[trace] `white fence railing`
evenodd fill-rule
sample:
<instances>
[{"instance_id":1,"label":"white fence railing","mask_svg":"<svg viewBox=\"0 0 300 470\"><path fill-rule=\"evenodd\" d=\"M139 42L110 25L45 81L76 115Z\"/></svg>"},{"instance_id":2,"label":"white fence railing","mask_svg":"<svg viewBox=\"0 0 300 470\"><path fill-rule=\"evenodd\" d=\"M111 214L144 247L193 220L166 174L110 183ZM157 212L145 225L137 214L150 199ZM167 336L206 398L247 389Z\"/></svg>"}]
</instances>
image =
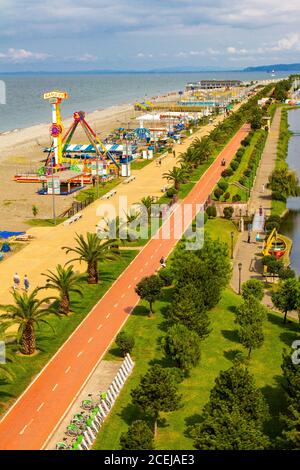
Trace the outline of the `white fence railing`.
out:
<instances>
[{"instance_id":1,"label":"white fence railing","mask_svg":"<svg viewBox=\"0 0 300 470\"><path fill-rule=\"evenodd\" d=\"M115 377L106 392L101 393L97 401L93 402L89 413L88 411L81 433L72 435L72 426L76 427L73 419L67 429L66 434L73 439L73 443L69 445L66 442L57 444L56 449L61 450L69 449L80 450L89 450L95 442L98 433L120 393L128 377L131 373L135 364L128 353L125 358ZM92 401L88 399L83 401L82 403Z\"/></svg>"}]
</instances>

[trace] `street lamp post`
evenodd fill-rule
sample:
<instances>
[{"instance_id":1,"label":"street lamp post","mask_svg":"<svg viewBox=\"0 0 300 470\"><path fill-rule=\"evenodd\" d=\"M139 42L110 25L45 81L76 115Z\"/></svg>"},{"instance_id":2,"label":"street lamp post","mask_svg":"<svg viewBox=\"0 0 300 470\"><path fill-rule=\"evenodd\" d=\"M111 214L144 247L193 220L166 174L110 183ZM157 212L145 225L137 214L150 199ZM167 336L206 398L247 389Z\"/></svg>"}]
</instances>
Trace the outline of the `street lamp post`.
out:
<instances>
[{"instance_id":1,"label":"street lamp post","mask_svg":"<svg viewBox=\"0 0 300 470\"><path fill-rule=\"evenodd\" d=\"M55 226L56 224L56 208L55 199L54 182L54 171L53 164L52 162L51 171L52 189L52 202L53 218L53 222Z\"/></svg>"},{"instance_id":2,"label":"street lamp post","mask_svg":"<svg viewBox=\"0 0 300 470\"><path fill-rule=\"evenodd\" d=\"M240 296L241 293L241 275L242 267L242 263L240 263L242 262L238 263L239 277L239 287L238 292Z\"/></svg>"},{"instance_id":3,"label":"street lamp post","mask_svg":"<svg viewBox=\"0 0 300 470\"><path fill-rule=\"evenodd\" d=\"M233 245L234 237L234 233L232 230L231 235L231 259L233 259Z\"/></svg>"}]
</instances>

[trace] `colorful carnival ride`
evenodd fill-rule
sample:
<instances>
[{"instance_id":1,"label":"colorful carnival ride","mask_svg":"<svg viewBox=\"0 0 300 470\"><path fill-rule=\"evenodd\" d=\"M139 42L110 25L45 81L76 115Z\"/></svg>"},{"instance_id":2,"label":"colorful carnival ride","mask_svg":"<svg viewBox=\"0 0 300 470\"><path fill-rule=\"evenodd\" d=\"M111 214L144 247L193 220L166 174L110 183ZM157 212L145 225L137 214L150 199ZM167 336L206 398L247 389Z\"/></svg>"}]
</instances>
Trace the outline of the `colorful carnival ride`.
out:
<instances>
[{"instance_id":1,"label":"colorful carnival ride","mask_svg":"<svg viewBox=\"0 0 300 470\"><path fill-rule=\"evenodd\" d=\"M61 102L65 99L69 99L67 92L55 90L44 94L42 97L50 102L52 110L52 123L49 130L51 138L51 147L44 150L48 154L43 165L35 173L29 172L19 172L14 176L15 181L20 182L42 183L42 187L41 194L52 194L53 191L58 194L67 194L81 188L85 184L90 184L96 179L100 179L104 180L114 175L119 175L120 170L123 176L130 176L130 162L132 159L132 146L125 151L124 146L104 145L96 133L87 122L83 111L78 111L73 114L73 122L64 135L60 109ZM88 140L88 145L73 145L70 143L79 124L82 128Z\"/></svg>"}]
</instances>

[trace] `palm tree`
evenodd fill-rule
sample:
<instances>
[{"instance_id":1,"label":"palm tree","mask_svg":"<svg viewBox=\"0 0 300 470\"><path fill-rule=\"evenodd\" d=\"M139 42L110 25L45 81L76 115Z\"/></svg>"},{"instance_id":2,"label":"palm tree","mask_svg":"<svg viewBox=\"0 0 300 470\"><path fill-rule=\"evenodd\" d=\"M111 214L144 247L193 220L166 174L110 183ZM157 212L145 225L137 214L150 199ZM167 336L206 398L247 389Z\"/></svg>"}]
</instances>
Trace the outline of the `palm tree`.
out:
<instances>
[{"instance_id":1,"label":"palm tree","mask_svg":"<svg viewBox=\"0 0 300 470\"><path fill-rule=\"evenodd\" d=\"M127 239L126 234L126 222L118 216L114 219L110 219L104 218L102 219L106 225L99 228L98 235L102 239L109 239L112 243L112 247L119 251L119 244L124 244L126 239ZM125 239L124 237L125 234Z\"/></svg>"},{"instance_id":2,"label":"palm tree","mask_svg":"<svg viewBox=\"0 0 300 470\"><path fill-rule=\"evenodd\" d=\"M69 267L64 267L59 264L57 267L55 272L48 270L48 272L42 275L47 277L46 285L42 289L49 289L57 290L59 294L59 311L67 316L70 311L70 294L73 293L79 294L82 298L82 291L78 285L83 278L83 276L74 272L73 265L67 266Z\"/></svg>"},{"instance_id":3,"label":"palm tree","mask_svg":"<svg viewBox=\"0 0 300 470\"><path fill-rule=\"evenodd\" d=\"M109 240L103 242L97 235L96 233L91 233L87 232L86 240L83 235L76 235L77 247L61 247L68 253L72 252L79 255L68 262L70 263L76 261L85 261L87 264L87 276L88 274L87 282L90 284L97 284L99 280L98 267L98 263L108 260L116 260L117 251L112 248L113 241Z\"/></svg>"},{"instance_id":4,"label":"palm tree","mask_svg":"<svg viewBox=\"0 0 300 470\"><path fill-rule=\"evenodd\" d=\"M125 214L127 226L127 239L128 241L132 241L136 239L138 237L136 229L133 225L140 217L141 215L140 211L135 210L133 209L126 213Z\"/></svg>"},{"instance_id":5,"label":"palm tree","mask_svg":"<svg viewBox=\"0 0 300 470\"><path fill-rule=\"evenodd\" d=\"M193 168L196 169L199 164L199 163L196 152L190 146L186 151L186 152L180 154L180 157L179 162L183 165L189 165Z\"/></svg>"},{"instance_id":6,"label":"palm tree","mask_svg":"<svg viewBox=\"0 0 300 470\"><path fill-rule=\"evenodd\" d=\"M2 343L4 346L4 351L1 347L0 350L0 380L5 379L12 381L15 377L15 375L12 371L8 369L7 364L13 362L12 358L12 354L6 350L5 344L4 333L5 330L3 322L0 326L0 339ZM3 363L3 358L5 361L5 363Z\"/></svg>"},{"instance_id":7,"label":"palm tree","mask_svg":"<svg viewBox=\"0 0 300 470\"><path fill-rule=\"evenodd\" d=\"M206 137L205 137L200 140L199 138L196 138L193 142L190 148L194 158L197 162L197 165L202 164L208 160L212 153L212 148L210 140Z\"/></svg>"},{"instance_id":8,"label":"palm tree","mask_svg":"<svg viewBox=\"0 0 300 470\"><path fill-rule=\"evenodd\" d=\"M177 190L181 189L180 188L180 184L184 182L188 174L186 169L181 167L173 167L173 169L168 172L163 174L163 177L174 182L174 188Z\"/></svg>"},{"instance_id":9,"label":"palm tree","mask_svg":"<svg viewBox=\"0 0 300 470\"><path fill-rule=\"evenodd\" d=\"M36 334L35 329L42 323L49 325L52 328L48 321L43 318L50 314L60 315L52 306L43 307L44 304L56 299L55 297L49 297L42 299L38 299L37 294L40 288L36 288L29 295L27 292L23 293L18 293L17 291L13 291L14 304L0 306L0 308L8 313L1 315L1 320L3 320L3 326L5 330L12 326L18 325L18 340L21 346L20 349L21 353L25 355L32 355L36 350Z\"/></svg>"},{"instance_id":10,"label":"palm tree","mask_svg":"<svg viewBox=\"0 0 300 470\"><path fill-rule=\"evenodd\" d=\"M155 200L153 196L148 196L143 198L142 198L140 202L138 203L141 207L145 208L147 213L149 219L151 216L151 212L152 204L153 204Z\"/></svg>"}]
</instances>

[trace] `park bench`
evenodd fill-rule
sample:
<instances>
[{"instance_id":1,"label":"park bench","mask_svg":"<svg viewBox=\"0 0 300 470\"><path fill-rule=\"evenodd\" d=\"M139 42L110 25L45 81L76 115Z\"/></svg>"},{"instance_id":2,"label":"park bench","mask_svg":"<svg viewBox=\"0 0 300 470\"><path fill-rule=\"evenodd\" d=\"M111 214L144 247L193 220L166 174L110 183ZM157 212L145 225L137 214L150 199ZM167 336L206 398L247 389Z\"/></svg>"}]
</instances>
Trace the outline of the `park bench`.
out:
<instances>
[{"instance_id":1,"label":"park bench","mask_svg":"<svg viewBox=\"0 0 300 470\"><path fill-rule=\"evenodd\" d=\"M133 176L126 178L123 182L123 184L127 184L130 183L130 182L135 180L136 179L135 176Z\"/></svg>"},{"instance_id":2,"label":"park bench","mask_svg":"<svg viewBox=\"0 0 300 470\"><path fill-rule=\"evenodd\" d=\"M82 218L82 214L75 214L64 222L64 225L69 225L75 222L81 218Z\"/></svg>"}]
</instances>

